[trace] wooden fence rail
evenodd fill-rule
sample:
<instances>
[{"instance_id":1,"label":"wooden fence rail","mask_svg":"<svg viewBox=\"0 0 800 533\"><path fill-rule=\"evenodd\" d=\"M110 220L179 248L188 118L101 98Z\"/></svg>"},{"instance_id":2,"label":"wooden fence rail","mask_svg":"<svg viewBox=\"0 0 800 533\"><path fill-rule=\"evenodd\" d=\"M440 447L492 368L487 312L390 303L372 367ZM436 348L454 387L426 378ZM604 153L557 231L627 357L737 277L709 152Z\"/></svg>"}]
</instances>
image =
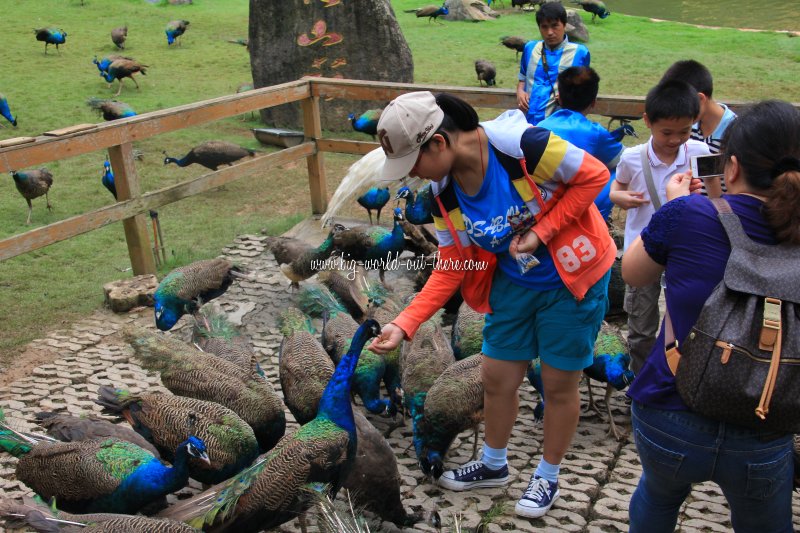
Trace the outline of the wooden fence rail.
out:
<instances>
[{"instance_id":1,"label":"wooden fence rail","mask_svg":"<svg viewBox=\"0 0 800 533\"><path fill-rule=\"evenodd\" d=\"M0 261L14 257L122 220L134 274L155 273L155 265L145 224L147 211L209 190L242 178L302 159L307 163L312 213L323 213L328 205L324 152L364 154L377 147L377 143L338 139L323 138L320 115L320 99L341 98L355 100L390 100L405 92L423 90L452 92L476 107L506 109L517 107L514 90L489 89L316 78L305 78L300 80L162 110L101 124L87 124L45 133L33 139L0 141L0 172L6 172L107 149L114 174L118 195L117 203L0 240ZM253 158L156 191L142 191L132 152L132 142L209 122L291 102L301 102L305 141L297 146ZM645 106L643 97L599 96L595 112L600 116L640 117ZM743 103L733 103L734 109Z\"/></svg>"}]
</instances>

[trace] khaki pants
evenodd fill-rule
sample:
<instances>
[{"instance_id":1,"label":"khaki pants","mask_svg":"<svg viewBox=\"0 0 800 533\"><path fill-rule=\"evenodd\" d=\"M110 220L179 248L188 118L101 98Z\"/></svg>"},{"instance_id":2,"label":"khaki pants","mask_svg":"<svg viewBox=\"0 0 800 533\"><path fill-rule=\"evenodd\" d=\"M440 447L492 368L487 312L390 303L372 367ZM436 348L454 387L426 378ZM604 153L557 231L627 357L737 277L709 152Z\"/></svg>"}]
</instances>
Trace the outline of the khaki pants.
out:
<instances>
[{"instance_id":1,"label":"khaki pants","mask_svg":"<svg viewBox=\"0 0 800 533\"><path fill-rule=\"evenodd\" d=\"M661 291L660 281L643 287L633 287L626 285L624 304L624 309L628 314L628 345L631 358L631 368L637 375L653 348L660 323L659 318L659 307L658 302Z\"/></svg>"}]
</instances>

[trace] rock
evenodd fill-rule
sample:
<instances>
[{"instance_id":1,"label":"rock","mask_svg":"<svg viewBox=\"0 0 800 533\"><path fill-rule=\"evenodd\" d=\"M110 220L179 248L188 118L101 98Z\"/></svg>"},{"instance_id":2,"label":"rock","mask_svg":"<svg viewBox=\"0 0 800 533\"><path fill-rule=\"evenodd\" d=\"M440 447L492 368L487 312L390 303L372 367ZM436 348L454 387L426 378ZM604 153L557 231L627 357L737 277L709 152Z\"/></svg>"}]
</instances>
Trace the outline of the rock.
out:
<instances>
[{"instance_id":1,"label":"rock","mask_svg":"<svg viewBox=\"0 0 800 533\"><path fill-rule=\"evenodd\" d=\"M142 275L131 278L107 283L103 287L105 299L105 303L115 312L121 313L126 312L136 307L143 306L153 306L153 295L158 286L158 279L153 275Z\"/></svg>"},{"instance_id":2,"label":"rock","mask_svg":"<svg viewBox=\"0 0 800 533\"><path fill-rule=\"evenodd\" d=\"M466 20L478 22L479 21L490 20L499 17L499 13L490 8L490 7L480 0L449 0L447 3L449 14L443 17L448 20Z\"/></svg>"},{"instance_id":3,"label":"rock","mask_svg":"<svg viewBox=\"0 0 800 533\"><path fill-rule=\"evenodd\" d=\"M573 9L567 9L567 19L566 32L570 41L589 42L589 33L578 11Z\"/></svg>"}]
</instances>

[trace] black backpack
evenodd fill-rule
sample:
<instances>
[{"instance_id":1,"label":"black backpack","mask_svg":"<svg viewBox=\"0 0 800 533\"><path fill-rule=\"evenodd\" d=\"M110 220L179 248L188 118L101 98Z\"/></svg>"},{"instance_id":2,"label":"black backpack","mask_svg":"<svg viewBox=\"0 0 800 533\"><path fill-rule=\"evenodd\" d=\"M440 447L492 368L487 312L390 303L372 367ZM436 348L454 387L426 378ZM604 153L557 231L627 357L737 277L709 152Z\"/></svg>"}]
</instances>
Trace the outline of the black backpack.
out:
<instances>
[{"instance_id":1,"label":"black backpack","mask_svg":"<svg viewBox=\"0 0 800 533\"><path fill-rule=\"evenodd\" d=\"M696 323L680 347L668 345L674 340L669 319L666 326L667 359L674 373L676 355L680 358L675 375L677 389L684 402L694 411L714 419L769 432L800 433L800 246L758 244L746 236L738 217L725 199L712 199L720 220L729 238L732 248L723 279L707 299Z\"/></svg>"}]
</instances>

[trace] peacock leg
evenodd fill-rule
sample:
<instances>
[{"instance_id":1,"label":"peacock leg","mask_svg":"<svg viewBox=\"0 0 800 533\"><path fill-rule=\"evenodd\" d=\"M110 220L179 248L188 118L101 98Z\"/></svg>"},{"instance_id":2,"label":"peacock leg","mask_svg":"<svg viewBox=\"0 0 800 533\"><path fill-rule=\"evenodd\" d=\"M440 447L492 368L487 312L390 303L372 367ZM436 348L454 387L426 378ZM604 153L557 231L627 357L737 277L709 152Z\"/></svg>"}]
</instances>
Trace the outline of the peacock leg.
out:
<instances>
[{"instance_id":1,"label":"peacock leg","mask_svg":"<svg viewBox=\"0 0 800 533\"><path fill-rule=\"evenodd\" d=\"M298 522L300 529L302 533L307 533L307 529L306 512L302 512L298 517Z\"/></svg>"},{"instance_id":2,"label":"peacock leg","mask_svg":"<svg viewBox=\"0 0 800 533\"><path fill-rule=\"evenodd\" d=\"M134 83L138 91L139 87L138 83L135 78L131 75L130 78Z\"/></svg>"},{"instance_id":3,"label":"peacock leg","mask_svg":"<svg viewBox=\"0 0 800 533\"><path fill-rule=\"evenodd\" d=\"M608 436L613 435L617 441L621 440L621 436L619 431L617 430L615 422L613 417L611 411L610 401L613 390L612 385L609 383L607 386L605 397L606 407L606 411L608 415L609 419L610 428L609 429Z\"/></svg>"},{"instance_id":4,"label":"peacock leg","mask_svg":"<svg viewBox=\"0 0 800 533\"><path fill-rule=\"evenodd\" d=\"M380 215L382 207L377 209L376 221L376 225L380 225Z\"/></svg>"},{"instance_id":5,"label":"peacock leg","mask_svg":"<svg viewBox=\"0 0 800 533\"><path fill-rule=\"evenodd\" d=\"M121 92L123 82L123 78L119 78L119 87L117 92L115 95L115 96L119 96Z\"/></svg>"},{"instance_id":6,"label":"peacock leg","mask_svg":"<svg viewBox=\"0 0 800 533\"><path fill-rule=\"evenodd\" d=\"M594 410L597 414L602 420L602 414L596 404L594 400L592 391L591 380L588 376L586 376L587 384L589 399L587 410Z\"/></svg>"},{"instance_id":7,"label":"peacock leg","mask_svg":"<svg viewBox=\"0 0 800 533\"><path fill-rule=\"evenodd\" d=\"M28 206L28 214L26 222L26 225L30 225L31 221L32 211L32 204L30 200L31 199L26 199Z\"/></svg>"},{"instance_id":8,"label":"peacock leg","mask_svg":"<svg viewBox=\"0 0 800 533\"><path fill-rule=\"evenodd\" d=\"M46 206L49 211L52 211L52 207L49 201L49 197L47 192L45 193L47 205Z\"/></svg>"},{"instance_id":9,"label":"peacock leg","mask_svg":"<svg viewBox=\"0 0 800 533\"><path fill-rule=\"evenodd\" d=\"M370 224L371 225L373 225L372 217L371 213L371 209L367 208Z\"/></svg>"},{"instance_id":10,"label":"peacock leg","mask_svg":"<svg viewBox=\"0 0 800 533\"><path fill-rule=\"evenodd\" d=\"M477 424L473 429L473 448L470 460L471 461L475 460L477 456L477 452L478 440L479 428Z\"/></svg>"}]
</instances>

